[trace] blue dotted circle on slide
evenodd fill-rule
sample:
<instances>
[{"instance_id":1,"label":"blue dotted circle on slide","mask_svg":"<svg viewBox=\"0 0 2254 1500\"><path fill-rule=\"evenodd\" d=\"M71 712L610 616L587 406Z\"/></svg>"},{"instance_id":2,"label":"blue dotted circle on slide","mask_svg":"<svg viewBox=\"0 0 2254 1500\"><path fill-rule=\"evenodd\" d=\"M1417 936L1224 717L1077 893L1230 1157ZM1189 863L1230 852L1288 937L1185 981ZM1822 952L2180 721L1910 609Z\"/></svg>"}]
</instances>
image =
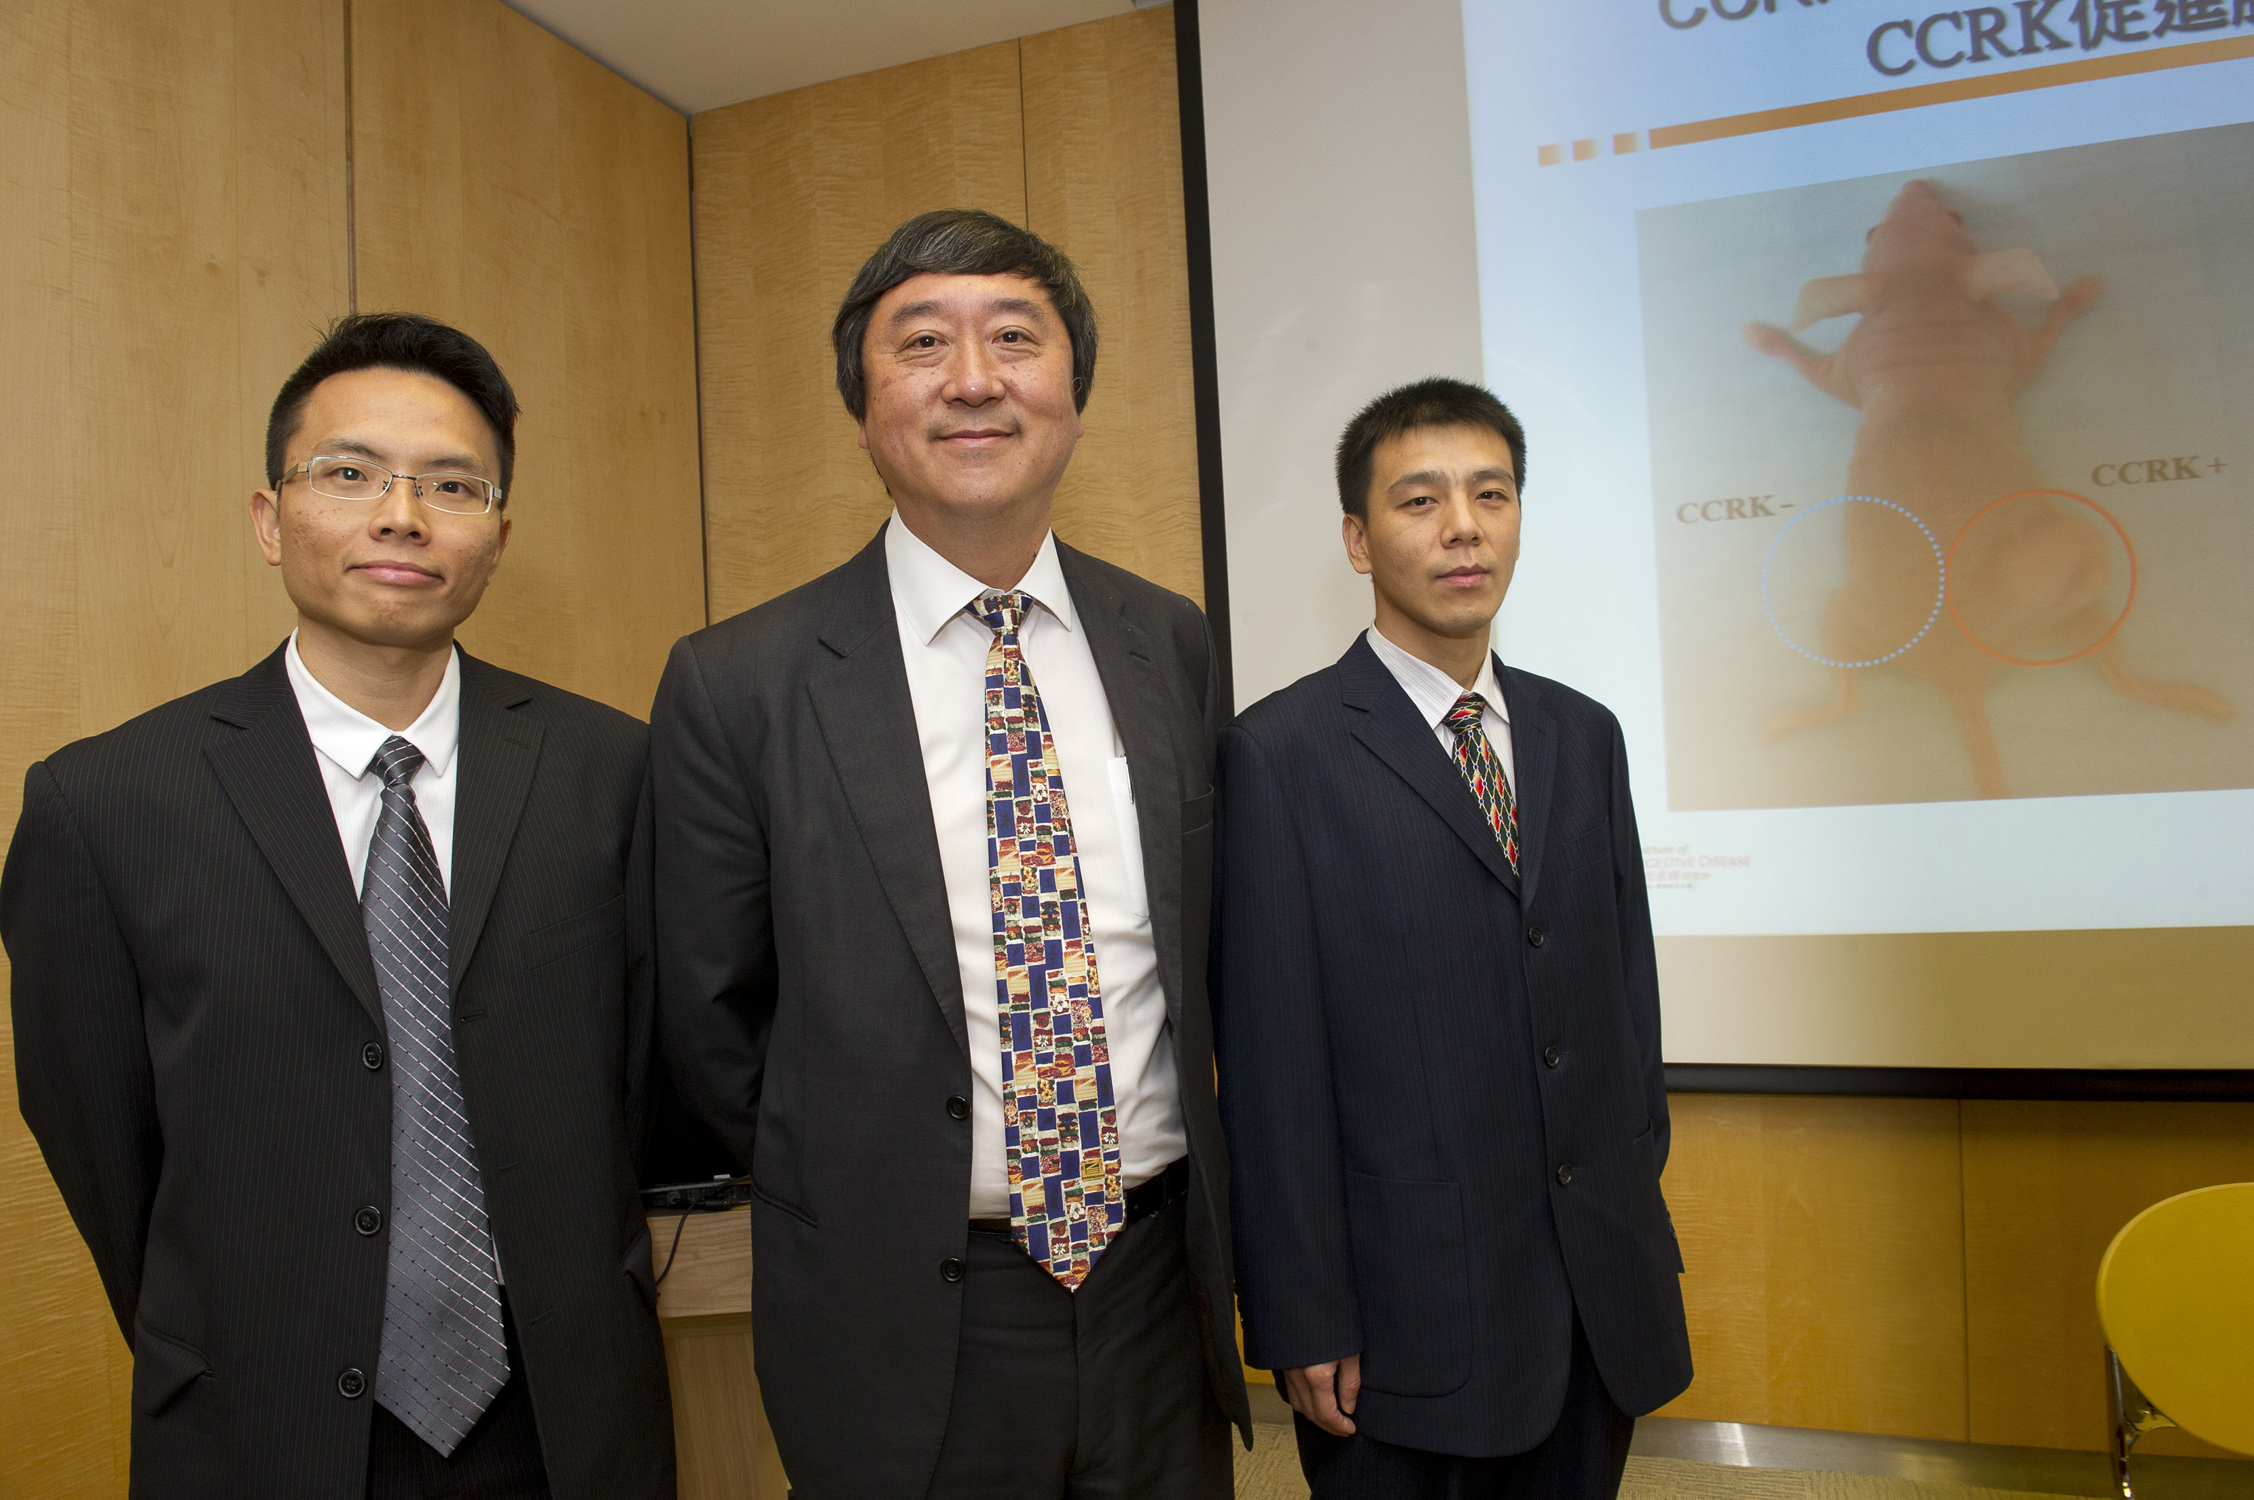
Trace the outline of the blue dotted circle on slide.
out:
<instances>
[{"instance_id":1,"label":"blue dotted circle on slide","mask_svg":"<svg viewBox=\"0 0 2254 1500\"><path fill-rule=\"evenodd\" d=\"M1776 535L1764 557L1761 578L1761 594L1764 612L1777 635L1797 653L1827 667L1852 669L1876 666L1895 659L1911 649L1929 632L1944 607L1946 588L1946 562L1943 548L1929 527L1914 512L1894 502L1870 496L1852 495L1830 499L1798 515ZM1937 572L1936 595L1927 619L1910 639L1888 653L1860 661L1840 661L1809 650L1793 639L1776 618L1770 595L1769 574L1778 548L1791 531L1803 521L1827 508L1865 502L1900 514L1916 526L1933 550Z\"/></svg>"}]
</instances>

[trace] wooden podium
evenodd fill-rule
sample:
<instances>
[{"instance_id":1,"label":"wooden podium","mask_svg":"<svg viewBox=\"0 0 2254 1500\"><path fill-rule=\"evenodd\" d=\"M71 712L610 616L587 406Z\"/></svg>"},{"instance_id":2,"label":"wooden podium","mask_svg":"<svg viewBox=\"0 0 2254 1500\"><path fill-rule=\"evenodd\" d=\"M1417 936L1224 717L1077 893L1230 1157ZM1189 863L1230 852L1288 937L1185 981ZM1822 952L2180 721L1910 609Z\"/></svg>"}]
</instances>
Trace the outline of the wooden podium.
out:
<instances>
[{"instance_id":1,"label":"wooden podium","mask_svg":"<svg viewBox=\"0 0 2254 1500\"><path fill-rule=\"evenodd\" d=\"M654 1270L666 1272L659 1288L658 1312L665 1343L673 1407L681 1500L785 1500L788 1491L753 1371L750 1284L752 1258L748 1209L649 1217Z\"/></svg>"}]
</instances>

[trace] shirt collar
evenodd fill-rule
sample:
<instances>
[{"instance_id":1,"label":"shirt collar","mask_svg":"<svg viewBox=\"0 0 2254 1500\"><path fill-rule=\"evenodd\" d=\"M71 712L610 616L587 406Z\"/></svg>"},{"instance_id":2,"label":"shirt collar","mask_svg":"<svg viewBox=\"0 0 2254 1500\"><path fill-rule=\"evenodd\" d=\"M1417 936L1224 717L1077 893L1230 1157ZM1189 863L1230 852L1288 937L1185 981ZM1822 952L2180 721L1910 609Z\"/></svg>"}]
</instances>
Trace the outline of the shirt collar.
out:
<instances>
[{"instance_id":1,"label":"shirt collar","mask_svg":"<svg viewBox=\"0 0 2254 1500\"><path fill-rule=\"evenodd\" d=\"M1364 634L1373 652L1388 667L1425 720L1438 729L1466 690L1451 676L1393 643L1373 625ZM1492 649L1484 655L1480 673L1471 689L1484 699L1487 709L1508 725L1508 707L1501 692Z\"/></svg>"},{"instance_id":2,"label":"shirt collar","mask_svg":"<svg viewBox=\"0 0 2254 1500\"><path fill-rule=\"evenodd\" d=\"M954 565L905 526L895 510L888 523L885 538L888 573L896 612L916 640L928 645L969 604L993 590ZM1035 559L1016 586L1069 631L1077 632L1077 620L1052 533L1047 534Z\"/></svg>"},{"instance_id":3,"label":"shirt collar","mask_svg":"<svg viewBox=\"0 0 2254 1500\"><path fill-rule=\"evenodd\" d=\"M303 662L294 630L286 647L285 666L314 748L356 780L363 777L380 748L395 732L340 700L316 679ZM459 742L460 658L458 650L450 651L440 686L418 719L400 734L422 753L429 768L441 778L447 775Z\"/></svg>"}]
</instances>

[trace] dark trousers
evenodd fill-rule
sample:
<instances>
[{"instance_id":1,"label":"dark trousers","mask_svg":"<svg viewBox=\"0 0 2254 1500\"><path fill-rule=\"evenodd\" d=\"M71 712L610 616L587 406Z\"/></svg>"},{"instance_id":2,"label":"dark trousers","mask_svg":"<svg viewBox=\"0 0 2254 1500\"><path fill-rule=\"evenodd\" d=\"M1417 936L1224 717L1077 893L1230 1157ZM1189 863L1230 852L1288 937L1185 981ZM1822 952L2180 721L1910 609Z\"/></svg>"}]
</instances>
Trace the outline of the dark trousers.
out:
<instances>
[{"instance_id":1,"label":"dark trousers","mask_svg":"<svg viewBox=\"0 0 2254 1500\"><path fill-rule=\"evenodd\" d=\"M1438 1454L1387 1444L1360 1433L1343 1439L1294 1414L1294 1423L1301 1462L1315 1500L1612 1500L1620 1487L1635 1420L1614 1404L1596 1368L1576 1316L1570 1371L1563 1407L1556 1426L1540 1444L1518 1455L1478 1458Z\"/></svg>"},{"instance_id":2,"label":"dark trousers","mask_svg":"<svg viewBox=\"0 0 2254 1500\"><path fill-rule=\"evenodd\" d=\"M503 1295L503 1319L511 1376L452 1455L442 1456L380 1404L373 1403L367 1500L549 1500L550 1493L516 1328Z\"/></svg>"},{"instance_id":3,"label":"dark trousers","mask_svg":"<svg viewBox=\"0 0 2254 1500\"><path fill-rule=\"evenodd\" d=\"M929 1500L1230 1500L1234 1489L1228 1424L1212 1392L1184 1243L1185 1202L1178 1201L1125 1229L1105 1250L1078 1292L1068 1292L1005 1235L974 1231L970 1235L961 1337L950 1415Z\"/></svg>"}]
</instances>

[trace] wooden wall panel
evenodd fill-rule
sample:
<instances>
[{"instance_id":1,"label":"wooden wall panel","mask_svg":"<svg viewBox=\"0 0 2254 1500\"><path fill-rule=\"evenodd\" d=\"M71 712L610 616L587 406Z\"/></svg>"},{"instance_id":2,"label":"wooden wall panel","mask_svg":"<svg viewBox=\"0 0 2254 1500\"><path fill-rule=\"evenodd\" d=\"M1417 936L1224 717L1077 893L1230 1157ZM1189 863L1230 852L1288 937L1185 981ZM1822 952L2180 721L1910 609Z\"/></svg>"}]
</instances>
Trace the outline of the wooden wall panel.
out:
<instances>
[{"instance_id":1,"label":"wooden wall panel","mask_svg":"<svg viewBox=\"0 0 2254 1500\"><path fill-rule=\"evenodd\" d=\"M663 1275L657 1309L665 1339L672 1390L682 1500L774 1500L789 1493L755 1378L750 1310L751 1239L748 1210L651 1218L653 1256Z\"/></svg>"},{"instance_id":2,"label":"wooden wall panel","mask_svg":"<svg viewBox=\"0 0 2254 1500\"><path fill-rule=\"evenodd\" d=\"M1663 1415L1960 1440L1966 1438L1965 1319L1957 1104L1948 1101L1678 1095L1673 1097L1674 1141L1665 1187L1687 1265L1684 1288L1698 1377Z\"/></svg>"},{"instance_id":3,"label":"wooden wall panel","mask_svg":"<svg viewBox=\"0 0 2254 1500\"><path fill-rule=\"evenodd\" d=\"M669 1380L672 1387L680 1500L759 1500L763 1496L783 1496L785 1489L762 1485L754 1415L763 1413L753 1366L750 1315L742 1314L667 1320L663 1325Z\"/></svg>"},{"instance_id":4,"label":"wooden wall panel","mask_svg":"<svg viewBox=\"0 0 2254 1500\"><path fill-rule=\"evenodd\" d=\"M765 1414L754 1367L750 1315L746 1314L668 1319L663 1325L674 1403L681 1500L779 1500L791 1493Z\"/></svg>"},{"instance_id":5,"label":"wooden wall panel","mask_svg":"<svg viewBox=\"0 0 2254 1500\"><path fill-rule=\"evenodd\" d=\"M2102 1371L2104 1342L2094 1301L2095 1276L2103 1252L2121 1226L2149 1205L2177 1193L2218 1183L2254 1180L2254 1105L2064 1102L1967 1102L1964 1107L1965 1240L1971 1437L1980 1442L2078 1448L2102 1448L2106 1434ZM2165 1436L2152 1442L2153 1452L2172 1446Z\"/></svg>"},{"instance_id":6,"label":"wooden wall panel","mask_svg":"<svg viewBox=\"0 0 2254 1500\"><path fill-rule=\"evenodd\" d=\"M706 461L707 564L712 619L725 618L834 568L866 543L890 508L835 389L830 324L855 272L899 222L940 206L983 208L1025 223L1025 167L1017 42L1008 42L708 111L694 120L699 333Z\"/></svg>"},{"instance_id":7,"label":"wooden wall panel","mask_svg":"<svg viewBox=\"0 0 2254 1500\"><path fill-rule=\"evenodd\" d=\"M69 238L72 314L69 372L81 588L77 690L81 733L108 727L171 697L242 670L277 644L295 618L277 579L258 556L245 513L249 492L262 482L263 426L274 392L329 320L346 310L341 35L336 7L303 0L205 0L163 9L83 1L72 8ZM148 472L133 468L136 454L152 455Z\"/></svg>"},{"instance_id":8,"label":"wooden wall panel","mask_svg":"<svg viewBox=\"0 0 2254 1500\"><path fill-rule=\"evenodd\" d=\"M500 574L462 636L468 650L644 717L672 641L704 623L686 119L495 0L365 0L354 8L356 234L359 307L423 312L458 325L488 345L517 389L523 407L510 509L515 529Z\"/></svg>"},{"instance_id":9,"label":"wooden wall panel","mask_svg":"<svg viewBox=\"0 0 2254 1500\"><path fill-rule=\"evenodd\" d=\"M0 592L11 608L0 716L0 829L12 833L25 766L58 746L246 667L277 644L293 617L278 581L258 558L244 507L261 478L262 428L273 392L325 323L346 309L344 104L341 7L329 0L184 0L160 8L118 0L33 0L0 8L0 405L10 476L0 491ZM0 1228L12 1249L0 1262L1 1494L66 1497L124 1494L131 1357L30 1135L12 1107L0 1113ZM0 1071L14 1077L12 1037L0 1016Z\"/></svg>"},{"instance_id":10,"label":"wooden wall panel","mask_svg":"<svg viewBox=\"0 0 2254 1500\"><path fill-rule=\"evenodd\" d=\"M1081 442L1057 497L1055 528L1066 541L1202 602L1203 572L1173 7L1156 6L1027 38L1022 45L1028 226L1072 257L1098 313L1099 359Z\"/></svg>"},{"instance_id":11,"label":"wooden wall panel","mask_svg":"<svg viewBox=\"0 0 2254 1500\"><path fill-rule=\"evenodd\" d=\"M0 819L13 830L26 764L79 732L76 471L69 380L72 323L70 7L51 3L0 8L0 329L0 443L11 456L9 480L0 495L10 545L0 549L0 588L14 605L5 647L7 690L0 693ZM130 1358L111 1321L98 1278L66 1215L28 1130L12 1107L0 1114L0 1231L14 1248L0 1265L0 1409L10 1413L10 1438L0 1449L0 1494L123 1495ZM0 1067L11 1090L15 1073L10 1019L0 1013Z\"/></svg>"}]
</instances>

